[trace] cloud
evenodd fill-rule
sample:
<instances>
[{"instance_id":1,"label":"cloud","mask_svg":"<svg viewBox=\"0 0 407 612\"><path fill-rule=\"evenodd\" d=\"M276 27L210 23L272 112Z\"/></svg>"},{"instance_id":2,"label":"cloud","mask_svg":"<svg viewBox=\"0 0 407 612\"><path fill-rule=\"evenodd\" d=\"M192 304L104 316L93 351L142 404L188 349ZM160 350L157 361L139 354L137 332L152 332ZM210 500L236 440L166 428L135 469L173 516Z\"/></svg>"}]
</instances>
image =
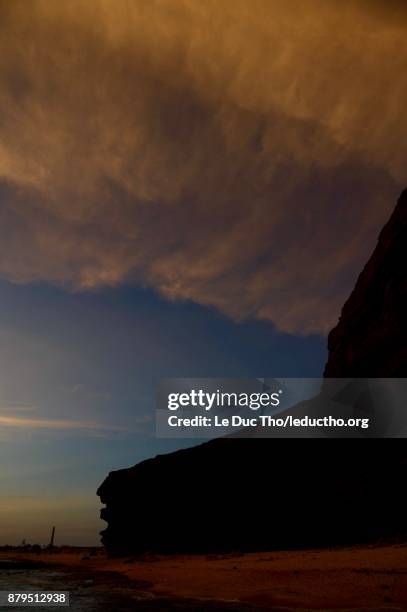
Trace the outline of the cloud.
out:
<instances>
[{"instance_id":1,"label":"cloud","mask_svg":"<svg viewBox=\"0 0 407 612\"><path fill-rule=\"evenodd\" d=\"M123 429L118 427L90 421L54 419L44 418L33 418L17 416L4 415L0 415L0 426L2 427L21 428L33 430L33 429L60 430L76 430L96 432L111 431L124 431Z\"/></svg>"},{"instance_id":2,"label":"cloud","mask_svg":"<svg viewBox=\"0 0 407 612\"><path fill-rule=\"evenodd\" d=\"M232 3L161 0L72 0L68 2L3 0L1 10L0 63L0 276L17 282L46 281L82 290L131 282L153 287L170 299L187 299L217 308L235 318L256 317L273 321L280 330L303 333L328 331L405 180L407 75L404 21L394 19L394 11L402 11L400 3L373 2L370 9L356 0L344 4L333 0L303 0L292 4L278 0L236 0Z\"/></svg>"}]
</instances>

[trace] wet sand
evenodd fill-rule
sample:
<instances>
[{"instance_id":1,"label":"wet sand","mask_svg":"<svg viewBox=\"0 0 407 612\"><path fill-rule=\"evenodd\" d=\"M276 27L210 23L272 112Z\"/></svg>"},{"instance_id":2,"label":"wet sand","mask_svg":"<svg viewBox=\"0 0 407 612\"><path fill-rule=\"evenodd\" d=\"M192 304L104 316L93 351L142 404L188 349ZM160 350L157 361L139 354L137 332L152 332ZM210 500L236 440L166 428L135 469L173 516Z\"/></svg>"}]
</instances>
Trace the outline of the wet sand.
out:
<instances>
[{"instance_id":1,"label":"wet sand","mask_svg":"<svg viewBox=\"0 0 407 612\"><path fill-rule=\"evenodd\" d=\"M80 589L86 589L100 602L100 606L91 609L118 610L256 610L356 610L386 611L407 610L407 545L393 545L389 546L354 547L337 549L260 553L237 555L156 556L150 555L121 559L108 559L101 549L94 557L82 551L30 554L4 552L0 554L0 565L6 559L29 559L45 563L47 568L55 568L70 586L73 600Z\"/></svg>"}]
</instances>

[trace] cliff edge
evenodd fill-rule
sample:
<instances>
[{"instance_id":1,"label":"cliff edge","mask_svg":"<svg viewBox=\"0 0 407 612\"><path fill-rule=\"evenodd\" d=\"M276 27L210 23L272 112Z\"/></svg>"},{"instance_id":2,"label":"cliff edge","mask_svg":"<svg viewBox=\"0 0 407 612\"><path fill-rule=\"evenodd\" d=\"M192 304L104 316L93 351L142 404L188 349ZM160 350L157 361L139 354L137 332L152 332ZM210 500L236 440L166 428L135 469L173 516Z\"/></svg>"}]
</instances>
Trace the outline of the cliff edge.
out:
<instances>
[{"instance_id":1,"label":"cliff edge","mask_svg":"<svg viewBox=\"0 0 407 612\"><path fill-rule=\"evenodd\" d=\"M353 291L344 306L338 324L328 335L328 359L324 373L325 377L369 377L394 378L407 376L407 189L402 194L390 219L381 232L374 252L359 277Z\"/></svg>"}]
</instances>

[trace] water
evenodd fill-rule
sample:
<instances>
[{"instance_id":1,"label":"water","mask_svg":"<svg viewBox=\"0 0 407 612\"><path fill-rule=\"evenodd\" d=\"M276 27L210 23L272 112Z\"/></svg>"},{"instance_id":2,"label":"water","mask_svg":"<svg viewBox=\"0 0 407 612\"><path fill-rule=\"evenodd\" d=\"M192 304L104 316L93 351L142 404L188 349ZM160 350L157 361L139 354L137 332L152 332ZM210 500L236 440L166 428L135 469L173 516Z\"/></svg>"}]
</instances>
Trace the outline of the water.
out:
<instances>
[{"instance_id":1,"label":"water","mask_svg":"<svg viewBox=\"0 0 407 612\"><path fill-rule=\"evenodd\" d=\"M204 611L240 612L249 608L236 602L223 602L160 598L155 596L147 590L149 584L130 582L123 576L106 572L97 572L93 575L91 571L68 572L64 569L45 567L41 568L17 566L14 561L8 561L3 559L0 563L0 590L5 591L70 591L70 607L35 606L35 610L66 610L70 612L129 612L133 610L140 612L160 611L165 612L193 610L197 612ZM25 608L14 606L6 609L29 610L33 607Z\"/></svg>"},{"instance_id":2,"label":"water","mask_svg":"<svg viewBox=\"0 0 407 612\"><path fill-rule=\"evenodd\" d=\"M70 591L70 605L69 610L77 612L82 611L94 612L102 610L101 602L92 590L90 583L83 581L73 580L65 572L40 569L2 569L0 564L0 590L5 591L21 590L28 591ZM50 610L52 606L37 606L36 610ZM58 608L62 610L69 608Z\"/></svg>"}]
</instances>

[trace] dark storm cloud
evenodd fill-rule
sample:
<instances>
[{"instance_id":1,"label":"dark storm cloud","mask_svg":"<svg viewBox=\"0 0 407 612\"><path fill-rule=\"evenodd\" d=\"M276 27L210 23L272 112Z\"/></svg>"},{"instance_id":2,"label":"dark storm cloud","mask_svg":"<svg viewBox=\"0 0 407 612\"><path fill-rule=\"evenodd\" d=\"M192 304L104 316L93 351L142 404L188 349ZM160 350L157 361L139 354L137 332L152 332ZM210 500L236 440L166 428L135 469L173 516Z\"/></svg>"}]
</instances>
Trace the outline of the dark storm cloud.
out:
<instances>
[{"instance_id":1,"label":"dark storm cloud","mask_svg":"<svg viewBox=\"0 0 407 612\"><path fill-rule=\"evenodd\" d=\"M353 0L355 6L360 10L374 18L391 22L393 26L405 27L407 20L407 5L405 0Z\"/></svg>"},{"instance_id":2,"label":"dark storm cloud","mask_svg":"<svg viewBox=\"0 0 407 612\"><path fill-rule=\"evenodd\" d=\"M389 19L371 19L379 11L391 12L375 2L367 12L357 1L346 5L319 0L288 1L237 0L231 3L184 1L73 0L67 1L1 2L2 20L0 43L0 173L2 184L0 275L19 282L44 280L83 289L131 281L152 286L171 299L187 299L214 306L236 318L250 316L273 320L280 329L297 332L324 331L331 325L405 178L407 118L404 111L407 94L405 31Z\"/></svg>"}]
</instances>

